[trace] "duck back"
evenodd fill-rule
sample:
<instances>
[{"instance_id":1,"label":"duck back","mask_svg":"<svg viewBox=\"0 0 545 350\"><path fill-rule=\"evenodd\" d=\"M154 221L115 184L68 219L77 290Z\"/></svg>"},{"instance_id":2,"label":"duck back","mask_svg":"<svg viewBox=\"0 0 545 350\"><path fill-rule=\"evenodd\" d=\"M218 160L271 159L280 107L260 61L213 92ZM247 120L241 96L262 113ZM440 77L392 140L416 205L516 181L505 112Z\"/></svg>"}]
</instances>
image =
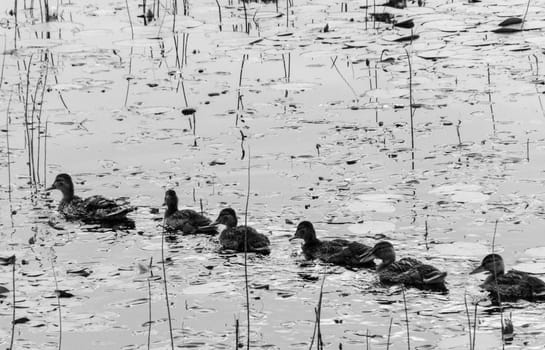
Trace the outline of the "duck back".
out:
<instances>
[{"instance_id":1,"label":"duck back","mask_svg":"<svg viewBox=\"0 0 545 350\"><path fill-rule=\"evenodd\" d=\"M219 237L220 243L223 249L232 250L239 252L245 252L245 235L246 233L247 247L247 252L254 252L264 254L270 254L270 249L269 247L270 243L269 238L262 234L257 232L254 228L246 226L239 226L232 228L228 228L222 231Z\"/></svg>"},{"instance_id":2,"label":"duck back","mask_svg":"<svg viewBox=\"0 0 545 350\"><path fill-rule=\"evenodd\" d=\"M490 297L493 303L499 303L499 301L516 301L520 299L531 301L545 300L545 282L538 278L521 271L512 270L496 278L492 275L480 286L490 293Z\"/></svg>"},{"instance_id":3,"label":"duck back","mask_svg":"<svg viewBox=\"0 0 545 350\"><path fill-rule=\"evenodd\" d=\"M216 228L208 226L213 222L210 219L195 211L190 209L185 209L181 210L178 210L170 214L165 215L165 224L169 230L180 231L185 235L190 234L209 234L213 235L217 233Z\"/></svg>"},{"instance_id":4,"label":"duck back","mask_svg":"<svg viewBox=\"0 0 545 350\"><path fill-rule=\"evenodd\" d=\"M444 280L446 273L440 271L432 265L424 264L419 260L411 258L403 258L398 261L394 262L379 272L379 278L382 283L387 284L402 284L419 288L445 289Z\"/></svg>"}]
</instances>

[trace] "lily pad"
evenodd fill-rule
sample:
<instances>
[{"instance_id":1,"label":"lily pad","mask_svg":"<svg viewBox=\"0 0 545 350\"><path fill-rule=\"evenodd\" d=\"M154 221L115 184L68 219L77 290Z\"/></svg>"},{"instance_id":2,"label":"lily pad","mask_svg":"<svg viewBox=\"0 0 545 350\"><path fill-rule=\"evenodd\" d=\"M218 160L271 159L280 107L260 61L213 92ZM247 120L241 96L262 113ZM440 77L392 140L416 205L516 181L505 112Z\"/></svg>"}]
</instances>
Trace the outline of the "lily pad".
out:
<instances>
[{"instance_id":1,"label":"lily pad","mask_svg":"<svg viewBox=\"0 0 545 350\"><path fill-rule=\"evenodd\" d=\"M395 204L402 198L400 195L392 194L365 194L359 196L358 199L348 204L348 209L353 212L371 211L385 213L390 213L395 211Z\"/></svg>"},{"instance_id":2,"label":"lily pad","mask_svg":"<svg viewBox=\"0 0 545 350\"><path fill-rule=\"evenodd\" d=\"M535 258L545 258L545 247L541 246L543 247L538 247L530 248L525 251L525 254Z\"/></svg>"},{"instance_id":3,"label":"lily pad","mask_svg":"<svg viewBox=\"0 0 545 350\"><path fill-rule=\"evenodd\" d=\"M433 248L439 255L459 258L472 257L482 258L491 252L489 247L479 243L467 242L454 242L452 243L435 245Z\"/></svg>"},{"instance_id":4,"label":"lily pad","mask_svg":"<svg viewBox=\"0 0 545 350\"><path fill-rule=\"evenodd\" d=\"M456 202L473 203L480 203L484 202L488 200L490 196L482 193L481 192L463 191L459 191L452 195L451 199Z\"/></svg>"},{"instance_id":5,"label":"lily pad","mask_svg":"<svg viewBox=\"0 0 545 350\"><path fill-rule=\"evenodd\" d=\"M545 274L545 262L539 262L535 263L529 262L525 262L527 263L520 263L513 266L513 269L533 274Z\"/></svg>"}]
</instances>

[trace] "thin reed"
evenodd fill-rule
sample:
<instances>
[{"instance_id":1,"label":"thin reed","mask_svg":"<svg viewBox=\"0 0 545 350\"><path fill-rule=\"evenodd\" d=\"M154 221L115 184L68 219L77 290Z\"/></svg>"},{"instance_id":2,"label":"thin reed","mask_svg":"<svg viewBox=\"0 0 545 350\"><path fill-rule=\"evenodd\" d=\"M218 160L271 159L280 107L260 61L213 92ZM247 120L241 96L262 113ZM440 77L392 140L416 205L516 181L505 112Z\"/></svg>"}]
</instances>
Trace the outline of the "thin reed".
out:
<instances>
[{"instance_id":1,"label":"thin reed","mask_svg":"<svg viewBox=\"0 0 545 350\"><path fill-rule=\"evenodd\" d=\"M249 290L248 267L247 257L248 249L248 239L247 235L248 231L247 224L251 182L251 158L250 147L248 144L248 154L247 177L247 190L245 208L245 216L244 223L245 227L244 232L244 268L245 286L246 306L247 328L247 349L250 350L250 307Z\"/></svg>"},{"instance_id":2,"label":"thin reed","mask_svg":"<svg viewBox=\"0 0 545 350\"><path fill-rule=\"evenodd\" d=\"M60 299L60 295L61 291L59 290L57 277L56 274L54 262L54 259L52 259L52 269L55 285L55 291L57 302L59 325L58 349L61 350L62 346L62 316Z\"/></svg>"},{"instance_id":3,"label":"thin reed","mask_svg":"<svg viewBox=\"0 0 545 350\"><path fill-rule=\"evenodd\" d=\"M163 219L162 237L161 244L161 258L163 277L164 286L166 303L170 337L171 349L174 350L174 342L172 326L172 321L170 307L168 289L167 282L167 278L165 264L164 250L165 234L165 230L166 224Z\"/></svg>"},{"instance_id":4,"label":"thin reed","mask_svg":"<svg viewBox=\"0 0 545 350\"><path fill-rule=\"evenodd\" d=\"M410 345L410 329L409 322L407 305L405 292L405 288L403 286L402 290L403 300L405 314L406 320L406 324L407 344L407 349L410 350L411 346Z\"/></svg>"}]
</instances>

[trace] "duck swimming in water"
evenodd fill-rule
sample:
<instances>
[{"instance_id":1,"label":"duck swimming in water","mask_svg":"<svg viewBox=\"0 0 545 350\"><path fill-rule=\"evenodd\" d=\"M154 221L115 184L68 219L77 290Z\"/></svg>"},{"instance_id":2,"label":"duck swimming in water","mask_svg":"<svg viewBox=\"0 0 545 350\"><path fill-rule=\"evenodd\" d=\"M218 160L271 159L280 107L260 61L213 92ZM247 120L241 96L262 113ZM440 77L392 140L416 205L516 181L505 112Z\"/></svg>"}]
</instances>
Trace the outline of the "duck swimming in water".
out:
<instances>
[{"instance_id":1,"label":"duck swimming in water","mask_svg":"<svg viewBox=\"0 0 545 350\"><path fill-rule=\"evenodd\" d=\"M376 268L381 283L386 284L401 284L408 286L425 289L446 290L445 283L446 272L442 272L433 266L425 264L418 260L411 258L403 258L397 261L393 245L389 242L385 241L380 241L370 251L359 257L363 263L375 259L383 260Z\"/></svg>"},{"instance_id":2,"label":"duck swimming in water","mask_svg":"<svg viewBox=\"0 0 545 350\"><path fill-rule=\"evenodd\" d=\"M127 221L127 214L137 209L129 204L129 203L121 199L111 200L99 195L93 196L83 199L74 194L74 186L70 175L62 173L56 176L55 180L51 187L47 188L46 191L50 191L55 189L60 190L63 196L57 210L64 216L66 220L80 220L87 223L110 223Z\"/></svg>"},{"instance_id":3,"label":"duck swimming in water","mask_svg":"<svg viewBox=\"0 0 545 350\"><path fill-rule=\"evenodd\" d=\"M503 301L515 301L521 299L532 301L541 300L545 300L545 281L521 271L513 270L505 272L504 262L501 256L497 254L490 254L485 256L480 265L469 274L476 274L482 272L490 274L480 286L485 290L489 292L491 300L494 304L498 304Z\"/></svg>"},{"instance_id":4,"label":"duck swimming in water","mask_svg":"<svg viewBox=\"0 0 545 350\"><path fill-rule=\"evenodd\" d=\"M341 239L335 239L330 241L320 240L316 237L316 233L313 224L308 221L301 221L298 225L294 236L289 240L299 239L303 239L302 251L307 259L319 259L324 262L347 267L376 267L372 260L361 262L359 257L371 250L371 247L365 245L358 242Z\"/></svg>"},{"instance_id":5,"label":"duck swimming in water","mask_svg":"<svg viewBox=\"0 0 545 350\"><path fill-rule=\"evenodd\" d=\"M178 198L174 190L167 190L165 194L164 203L167 207L164 217L165 225L166 229L170 231L181 231L183 235L194 234L207 234L212 235L217 234L217 229L209 224L213 222L208 218L190 209L186 209L178 210Z\"/></svg>"},{"instance_id":6,"label":"duck swimming in water","mask_svg":"<svg viewBox=\"0 0 545 350\"><path fill-rule=\"evenodd\" d=\"M246 235L247 247L247 252L253 252L263 254L270 254L270 242L267 236L257 232L254 228L247 226L237 226L238 222L235 211L231 208L224 208L220 213L214 224L217 225L225 225L224 229L220 231L219 239L222 249L240 252L245 252L245 237Z\"/></svg>"}]
</instances>

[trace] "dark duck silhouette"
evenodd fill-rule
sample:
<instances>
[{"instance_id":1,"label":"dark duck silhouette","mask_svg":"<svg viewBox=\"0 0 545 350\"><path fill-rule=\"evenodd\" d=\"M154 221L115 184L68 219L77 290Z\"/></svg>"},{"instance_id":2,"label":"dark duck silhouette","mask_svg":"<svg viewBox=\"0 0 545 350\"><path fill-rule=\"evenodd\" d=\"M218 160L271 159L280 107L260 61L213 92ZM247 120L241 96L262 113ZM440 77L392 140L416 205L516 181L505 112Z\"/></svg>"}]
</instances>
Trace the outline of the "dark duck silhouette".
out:
<instances>
[{"instance_id":1,"label":"dark duck silhouette","mask_svg":"<svg viewBox=\"0 0 545 350\"><path fill-rule=\"evenodd\" d=\"M376 267L380 282L384 284L402 284L406 286L419 288L421 289L446 290L445 282L446 272L442 272L433 266L425 264L420 261L413 258L403 258L397 261L393 245L389 242L385 241L380 241L371 250L360 257L362 262L378 259L383 261Z\"/></svg>"},{"instance_id":2,"label":"dark duck silhouette","mask_svg":"<svg viewBox=\"0 0 545 350\"><path fill-rule=\"evenodd\" d=\"M212 222L210 219L195 211L190 209L186 209L178 210L178 198L176 192L173 190L167 190L165 193L164 203L167 207L164 217L165 228L169 231L181 231L183 235L192 234L207 234L212 235L217 234L217 230L215 226L210 226Z\"/></svg>"},{"instance_id":3,"label":"dark duck silhouette","mask_svg":"<svg viewBox=\"0 0 545 350\"><path fill-rule=\"evenodd\" d=\"M298 225L294 236L289 240L300 239L304 241L302 248L303 253L307 259L318 259L324 262L347 267L375 267L373 260L362 262L360 256L371 250L371 247L358 242L341 239L335 239L330 241L320 240L316 237L316 233L313 224L308 221L301 221Z\"/></svg>"},{"instance_id":4,"label":"dark duck silhouette","mask_svg":"<svg viewBox=\"0 0 545 350\"><path fill-rule=\"evenodd\" d=\"M512 270L505 272L504 262L501 256L497 254L490 254L485 256L480 265L469 274L476 274L482 272L490 274L480 286L489 293L491 299L494 304L498 304L503 301L516 301L520 299L524 299L530 301L541 301L545 300L545 282L540 279L522 271Z\"/></svg>"},{"instance_id":5,"label":"dark duck silhouette","mask_svg":"<svg viewBox=\"0 0 545 350\"><path fill-rule=\"evenodd\" d=\"M59 174L50 188L45 190L50 191L56 189L62 193L62 198L57 210L63 215L66 220L80 220L87 223L110 223L130 221L126 215L137 209L124 200L120 199L112 200L99 195L93 196L83 199L74 194L74 186L71 177L67 174Z\"/></svg>"},{"instance_id":6,"label":"dark duck silhouette","mask_svg":"<svg viewBox=\"0 0 545 350\"><path fill-rule=\"evenodd\" d=\"M225 227L220 231L219 240L223 250L229 250L239 252L245 252L245 233L247 237L247 252L253 252L263 254L270 254L270 242L267 236L257 232L254 228L247 226L237 226L238 222L235 211L231 208L225 208L220 212L218 217L214 223L216 225L224 225Z\"/></svg>"}]
</instances>

